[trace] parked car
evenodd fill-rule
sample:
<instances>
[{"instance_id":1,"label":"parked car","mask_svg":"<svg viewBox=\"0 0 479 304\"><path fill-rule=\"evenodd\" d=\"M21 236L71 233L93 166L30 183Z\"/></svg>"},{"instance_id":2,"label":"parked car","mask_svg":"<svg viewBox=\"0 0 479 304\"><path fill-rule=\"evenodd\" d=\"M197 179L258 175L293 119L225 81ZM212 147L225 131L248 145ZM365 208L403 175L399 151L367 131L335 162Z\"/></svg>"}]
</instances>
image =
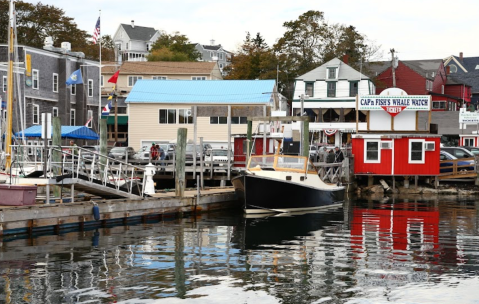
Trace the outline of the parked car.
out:
<instances>
[{"instance_id":1,"label":"parked car","mask_svg":"<svg viewBox=\"0 0 479 304\"><path fill-rule=\"evenodd\" d=\"M174 144L169 143L167 144L160 144L160 147L163 149L164 153L164 160L173 160L176 147L176 145Z\"/></svg>"},{"instance_id":2,"label":"parked car","mask_svg":"<svg viewBox=\"0 0 479 304\"><path fill-rule=\"evenodd\" d=\"M205 166L211 166L211 162L213 162L213 166L225 166L227 165L228 157L228 150L226 149L212 149L206 152L205 160ZM233 152L230 152L230 158L231 164L233 161Z\"/></svg>"},{"instance_id":3,"label":"parked car","mask_svg":"<svg viewBox=\"0 0 479 304\"><path fill-rule=\"evenodd\" d=\"M445 151L457 158L473 158L474 156L474 154L470 151L466 149L463 147L441 147L441 151Z\"/></svg>"},{"instance_id":4,"label":"parked car","mask_svg":"<svg viewBox=\"0 0 479 304\"><path fill-rule=\"evenodd\" d=\"M109 157L117 159L126 160L128 157L128 159L132 159L135 154L135 152L133 148L131 147L113 147L110 151L108 155Z\"/></svg>"},{"instance_id":5,"label":"parked car","mask_svg":"<svg viewBox=\"0 0 479 304\"><path fill-rule=\"evenodd\" d=\"M185 150L185 161L188 162L192 162L194 158L195 149L195 145L193 144L187 144ZM199 162L199 161L203 156L203 152L204 152L200 145L196 145L196 161Z\"/></svg>"},{"instance_id":6,"label":"parked car","mask_svg":"<svg viewBox=\"0 0 479 304\"><path fill-rule=\"evenodd\" d=\"M443 162L441 161L453 160L457 160L458 158L449 153L445 151L441 150L440 153L440 162L441 160L440 167L440 173L444 173L451 172L453 171L452 165L453 167L453 162ZM458 168L458 171L474 171L475 169L475 164L473 160L467 160L463 161L459 160L457 163L457 166L465 166L470 165L467 167L462 167Z\"/></svg>"},{"instance_id":7,"label":"parked car","mask_svg":"<svg viewBox=\"0 0 479 304\"><path fill-rule=\"evenodd\" d=\"M461 147L469 151L473 154L475 155L479 155L479 147L465 146L463 146Z\"/></svg>"}]
</instances>

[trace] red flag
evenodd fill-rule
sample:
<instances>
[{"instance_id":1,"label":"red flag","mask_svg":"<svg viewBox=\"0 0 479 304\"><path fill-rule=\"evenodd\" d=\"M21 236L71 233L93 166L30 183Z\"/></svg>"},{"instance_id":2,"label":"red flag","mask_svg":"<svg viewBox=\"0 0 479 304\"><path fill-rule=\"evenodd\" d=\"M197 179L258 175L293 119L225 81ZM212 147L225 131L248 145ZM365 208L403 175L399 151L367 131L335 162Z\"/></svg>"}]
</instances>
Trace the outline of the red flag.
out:
<instances>
[{"instance_id":1,"label":"red flag","mask_svg":"<svg viewBox=\"0 0 479 304\"><path fill-rule=\"evenodd\" d=\"M115 83L116 85L120 71L119 69L108 81L108 83Z\"/></svg>"}]
</instances>

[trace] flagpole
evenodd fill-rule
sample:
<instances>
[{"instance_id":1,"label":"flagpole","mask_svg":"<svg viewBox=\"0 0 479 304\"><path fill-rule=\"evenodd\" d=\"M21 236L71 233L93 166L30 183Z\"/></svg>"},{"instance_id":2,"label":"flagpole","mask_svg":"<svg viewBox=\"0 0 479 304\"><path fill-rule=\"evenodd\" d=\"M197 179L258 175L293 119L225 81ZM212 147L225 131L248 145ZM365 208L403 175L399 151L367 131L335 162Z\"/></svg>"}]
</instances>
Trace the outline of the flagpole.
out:
<instances>
[{"instance_id":1,"label":"flagpole","mask_svg":"<svg viewBox=\"0 0 479 304\"><path fill-rule=\"evenodd\" d=\"M102 45L101 36L101 10L99 10L99 18L100 22L99 39L99 96L98 115L98 133L100 133L101 111L102 113L101 104L101 89L102 91L101 84L101 76L102 78L101 72L102 68L101 63L102 62L101 57L102 59L101 52L101 43Z\"/></svg>"}]
</instances>

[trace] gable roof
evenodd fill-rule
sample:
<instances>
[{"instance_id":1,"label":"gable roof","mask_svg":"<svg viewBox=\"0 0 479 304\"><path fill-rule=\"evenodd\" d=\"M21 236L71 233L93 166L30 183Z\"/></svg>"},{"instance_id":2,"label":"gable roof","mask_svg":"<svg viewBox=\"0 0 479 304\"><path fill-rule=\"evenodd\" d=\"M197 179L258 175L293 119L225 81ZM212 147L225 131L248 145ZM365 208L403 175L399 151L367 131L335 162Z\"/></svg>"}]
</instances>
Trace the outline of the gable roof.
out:
<instances>
[{"instance_id":1,"label":"gable roof","mask_svg":"<svg viewBox=\"0 0 479 304\"><path fill-rule=\"evenodd\" d=\"M135 25L133 28L131 24L120 24L120 25L125 31L130 39L132 40L149 41L157 32L158 31L151 27L147 27L139 26Z\"/></svg>"},{"instance_id":2,"label":"gable roof","mask_svg":"<svg viewBox=\"0 0 479 304\"><path fill-rule=\"evenodd\" d=\"M156 61L139 62L129 61L124 61L120 68L120 75L129 74L143 75L176 74L185 74L210 75L215 68L217 62L178 62ZM102 68L102 74L112 74L118 70L116 66L104 64L106 65Z\"/></svg>"},{"instance_id":3,"label":"gable roof","mask_svg":"<svg viewBox=\"0 0 479 304\"><path fill-rule=\"evenodd\" d=\"M448 74L447 77L457 83L463 83L472 87L471 89L473 94L475 94L479 93L479 70L475 70L467 73L460 73Z\"/></svg>"},{"instance_id":4,"label":"gable roof","mask_svg":"<svg viewBox=\"0 0 479 304\"><path fill-rule=\"evenodd\" d=\"M443 63L443 59L431 59L429 60L417 60L399 61L402 63L413 70L417 73L424 77L429 79L433 79L432 75L433 71L436 74Z\"/></svg>"},{"instance_id":5,"label":"gable roof","mask_svg":"<svg viewBox=\"0 0 479 304\"><path fill-rule=\"evenodd\" d=\"M357 71L337 58L335 58L322 65L296 78L298 80L308 81L325 80L326 78L326 71L328 67L339 67L339 72L338 79L369 79L369 77Z\"/></svg>"},{"instance_id":6,"label":"gable roof","mask_svg":"<svg viewBox=\"0 0 479 304\"><path fill-rule=\"evenodd\" d=\"M176 103L180 104L185 103L190 104L194 103L201 104L258 104L262 105L269 104L273 94L275 94L275 80L209 80L205 81L183 80L138 80L134 86L126 100L126 103Z\"/></svg>"},{"instance_id":7,"label":"gable roof","mask_svg":"<svg viewBox=\"0 0 479 304\"><path fill-rule=\"evenodd\" d=\"M364 63L363 69L363 73L367 75L371 78L378 76L380 74L386 70L391 67L391 61L377 61L373 62L368 62Z\"/></svg>"}]
</instances>

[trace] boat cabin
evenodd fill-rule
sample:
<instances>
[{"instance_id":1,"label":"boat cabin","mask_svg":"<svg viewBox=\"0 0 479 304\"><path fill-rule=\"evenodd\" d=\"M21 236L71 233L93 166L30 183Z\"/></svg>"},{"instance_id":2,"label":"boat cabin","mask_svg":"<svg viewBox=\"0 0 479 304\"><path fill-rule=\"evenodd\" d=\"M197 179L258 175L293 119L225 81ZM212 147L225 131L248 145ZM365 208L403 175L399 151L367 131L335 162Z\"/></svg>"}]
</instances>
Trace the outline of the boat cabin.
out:
<instances>
[{"instance_id":1,"label":"boat cabin","mask_svg":"<svg viewBox=\"0 0 479 304\"><path fill-rule=\"evenodd\" d=\"M269 135L266 136L266 142L263 135L253 135L252 148L251 155L271 155L275 153L275 142L279 137L273 137ZM235 167L245 167L247 146L247 135L243 134L239 135L233 135L234 141L233 147L234 151L234 161ZM266 144L266 149L264 149L264 141Z\"/></svg>"}]
</instances>

